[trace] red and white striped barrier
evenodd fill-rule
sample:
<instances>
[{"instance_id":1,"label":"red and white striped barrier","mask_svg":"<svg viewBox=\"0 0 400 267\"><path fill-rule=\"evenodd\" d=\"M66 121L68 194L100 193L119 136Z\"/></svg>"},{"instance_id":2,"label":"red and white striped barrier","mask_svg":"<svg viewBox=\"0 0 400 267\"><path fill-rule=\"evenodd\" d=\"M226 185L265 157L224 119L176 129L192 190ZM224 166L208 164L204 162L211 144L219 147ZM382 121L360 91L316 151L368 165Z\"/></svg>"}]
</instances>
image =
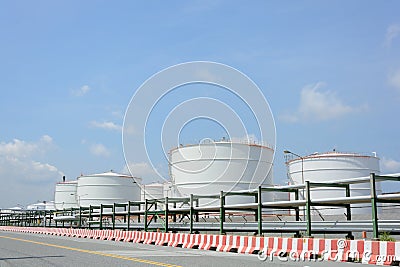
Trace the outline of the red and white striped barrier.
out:
<instances>
[{"instance_id":1,"label":"red and white striped barrier","mask_svg":"<svg viewBox=\"0 0 400 267\"><path fill-rule=\"evenodd\" d=\"M140 239L140 235L141 236L143 232L135 232L137 233L134 237L132 241L134 243L139 243Z\"/></svg>"},{"instance_id":2,"label":"red and white striped barrier","mask_svg":"<svg viewBox=\"0 0 400 267\"><path fill-rule=\"evenodd\" d=\"M202 240L199 246L199 249L205 250L209 250L213 247L217 247L216 243L217 235L202 235Z\"/></svg>"},{"instance_id":3,"label":"red and white striped barrier","mask_svg":"<svg viewBox=\"0 0 400 267\"><path fill-rule=\"evenodd\" d=\"M161 236L159 240L154 244L157 245L164 246L168 244L169 240L169 237L172 236L168 233L161 233Z\"/></svg>"},{"instance_id":4,"label":"red and white striped barrier","mask_svg":"<svg viewBox=\"0 0 400 267\"><path fill-rule=\"evenodd\" d=\"M242 236L240 240L240 244L238 248L238 253L253 254L254 251L259 251L260 249L260 237L250 236Z\"/></svg>"},{"instance_id":5,"label":"red and white striped barrier","mask_svg":"<svg viewBox=\"0 0 400 267\"><path fill-rule=\"evenodd\" d=\"M294 260L299 259L305 260L318 257L322 260L337 261L360 261L364 264L387 265L396 264L400 259L400 242L373 241L361 240L327 239L291 238L244 236L220 235L175 233L151 232L111 230L76 229L68 228L21 227L7 226L0 226L0 230L5 231L66 236L82 238L88 238L160 245L166 245L175 247L180 246L184 248L196 248L204 250L213 250L227 252L231 251L239 253L250 254L261 252L270 257L287 257Z\"/></svg>"},{"instance_id":6,"label":"red and white striped barrier","mask_svg":"<svg viewBox=\"0 0 400 267\"><path fill-rule=\"evenodd\" d=\"M168 246L176 247L177 246L179 242L179 238L181 234L182 233L171 233L171 235L170 233L171 237L168 243Z\"/></svg>"}]
</instances>

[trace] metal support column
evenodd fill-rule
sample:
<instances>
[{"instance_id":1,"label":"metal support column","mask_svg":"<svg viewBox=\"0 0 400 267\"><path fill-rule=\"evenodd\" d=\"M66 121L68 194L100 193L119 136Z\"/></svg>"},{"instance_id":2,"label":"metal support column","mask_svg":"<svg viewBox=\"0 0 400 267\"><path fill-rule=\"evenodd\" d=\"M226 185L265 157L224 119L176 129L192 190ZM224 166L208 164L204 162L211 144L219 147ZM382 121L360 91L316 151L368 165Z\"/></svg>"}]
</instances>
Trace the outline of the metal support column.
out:
<instances>
[{"instance_id":1,"label":"metal support column","mask_svg":"<svg viewBox=\"0 0 400 267\"><path fill-rule=\"evenodd\" d=\"M259 203L258 194L258 193L254 195L254 201L255 203ZM258 208L254 213L256 223L257 221L258 223L258 212L259 214L258 210Z\"/></svg>"},{"instance_id":2,"label":"metal support column","mask_svg":"<svg viewBox=\"0 0 400 267\"><path fill-rule=\"evenodd\" d=\"M130 215L131 207L131 203L132 202L128 201L127 216L127 231L131 230L130 229Z\"/></svg>"},{"instance_id":3,"label":"metal support column","mask_svg":"<svg viewBox=\"0 0 400 267\"><path fill-rule=\"evenodd\" d=\"M190 216L189 221L190 225L189 229L189 233L192 234L193 232L193 226L194 212L193 201L194 203L193 198L193 194L190 194L190 203L189 203L190 205L189 218Z\"/></svg>"},{"instance_id":4,"label":"metal support column","mask_svg":"<svg viewBox=\"0 0 400 267\"><path fill-rule=\"evenodd\" d=\"M89 214L88 221L92 221L92 207L90 204L89 209ZM90 230L91 227L91 224L89 222L88 226Z\"/></svg>"},{"instance_id":5,"label":"metal support column","mask_svg":"<svg viewBox=\"0 0 400 267\"><path fill-rule=\"evenodd\" d=\"M100 207L100 214L99 221L100 219L99 225L99 229L102 230L103 226L102 228L103 224L102 226L103 216L103 204L101 204Z\"/></svg>"},{"instance_id":6,"label":"metal support column","mask_svg":"<svg viewBox=\"0 0 400 267\"><path fill-rule=\"evenodd\" d=\"M58 223L56 220L55 222L55 226L57 229L58 225ZM31 224L31 219L30 218L29 224L30 227ZM30 217L31 218L31 217L32 216L30 212ZM57 215L57 213L54 214Z\"/></svg>"},{"instance_id":7,"label":"metal support column","mask_svg":"<svg viewBox=\"0 0 400 267\"><path fill-rule=\"evenodd\" d=\"M54 211L50 211L49 218L49 227L52 227L52 222Z\"/></svg>"},{"instance_id":8,"label":"metal support column","mask_svg":"<svg viewBox=\"0 0 400 267\"><path fill-rule=\"evenodd\" d=\"M352 205L348 204L346 206L346 219L349 221L351 221L351 206ZM347 184L345 190L346 188L346 197L350 197L351 195L350 196L351 189L350 191L350 186L351 185Z\"/></svg>"},{"instance_id":9,"label":"metal support column","mask_svg":"<svg viewBox=\"0 0 400 267\"><path fill-rule=\"evenodd\" d=\"M168 197L165 197L165 213L164 215L165 219L164 232L167 233L169 229L168 230L169 226L168 224L169 222L169 206Z\"/></svg>"},{"instance_id":10,"label":"metal support column","mask_svg":"<svg viewBox=\"0 0 400 267\"><path fill-rule=\"evenodd\" d=\"M351 208L351 204L347 204L346 207L346 217L347 221L351 221L352 219ZM346 197L350 197L351 195L350 184L347 184L345 188L346 190ZM354 238L351 231L349 231L346 237L348 239L349 239L353 240Z\"/></svg>"},{"instance_id":11,"label":"metal support column","mask_svg":"<svg viewBox=\"0 0 400 267\"><path fill-rule=\"evenodd\" d=\"M154 217L153 216L154 219L155 224L157 222L158 212L157 212L153 215ZM158 209L157 201L155 199L154 206L154 210L157 211Z\"/></svg>"},{"instance_id":12,"label":"metal support column","mask_svg":"<svg viewBox=\"0 0 400 267\"><path fill-rule=\"evenodd\" d=\"M199 214L197 211L195 214L195 221L198 222L199 222ZM199 207L199 199L196 199L195 203L196 201L196 207Z\"/></svg>"},{"instance_id":13,"label":"metal support column","mask_svg":"<svg viewBox=\"0 0 400 267\"><path fill-rule=\"evenodd\" d=\"M124 204L123 208L124 206L124 214L126 213L127 209L127 205L125 206ZM127 221L126 222L127 217L125 214L124 216L124 221L122 222L126 223Z\"/></svg>"},{"instance_id":14,"label":"metal support column","mask_svg":"<svg viewBox=\"0 0 400 267\"><path fill-rule=\"evenodd\" d=\"M176 222L177 221L177 217L175 212L173 215L173 222ZM177 206L177 205L175 201L173 204L174 210Z\"/></svg>"},{"instance_id":15,"label":"metal support column","mask_svg":"<svg viewBox=\"0 0 400 267\"><path fill-rule=\"evenodd\" d=\"M114 203L112 209L112 229L115 230L115 217L116 207L116 203Z\"/></svg>"},{"instance_id":16,"label":"metal support column","mask_svg":"<svg viewBox=\"0 0 400 267\"><path fill-rule=\"evenodd\" d=\"M373 225L373 239L375 240L379 240L378 220L377 208L377 204L376 185L376 180L375 173L371 173L370 176L370 187L371 193L370 191L371 197L372 219Z\"/></svg>"},{"instance_id":17,"label":"metal support column","mask_svg":"<svg viewBox=\"0 0 400 267\"><path fill-rule=\"evenodd\" d=\"M65 213L65 209L64 207L62 214L62 216L63 216L67 215ZM62 224L63 229L65 226L65 222L63 219ZM39 215L39 217L40 217L40 216Z\"/></svg>"},{"instance_id":18,"label":"metal support column","mask_svg":"<svg viewBox=\"0 0 400 267\"><path fill-rule=\"evenodd\" d=\"M70 215L71 217L74 216L74 208L71 207L70 211ZM72 227L74 222L71 220L70 223L70 227Z\"/></svg>"},{"instance_id":19,"label":"metal support column","mask_svg":"<svg viewBox=\"0 0 400 267\"><path fill-rule=\"evenodd\" d=\"M295 210L295 217L296 221L300 221L300 211L299 207L296 207ZM299 189L296 189L295 194L295 200L299 200Z\"/></svg>"},{"instance_id":20,"label":"metal support column","mask_svg":"<svg viewBox=\"0 0 400 267\"><path fill-rule=\"evenodd\" d=\"M223 191L220 191L220 233L221 235L225 233L224 231L225 213L225 207L224 209L225 203L225 196Z\"/></svg>"},{"instance_id":21,"label":"metal support column","mask_svg":"<svg viewBox=\"0 0 400 267\"><path fill-rule=\"evenodd\" d=\"M312 227L311 220L312 222L311 213L311 204L310 187L310 182L308 181L305 182L306 186L306 211L307 229L307 237L312 237Z\"/></svg>"},{"instance_id":22,"label":"metal support column","mask_svg":"<svg viewBox=\"0 0 400 267\"><path fill-rule=\"evenodd\" d=\"M79 229L82 225L82 208L83 207L79 206Z\"/></svg>"},{"instance_id":23,"label":"metal support column","mask_svg":"<svg viewBox=\"0 0 400 267\"><path fill-rule=\"evenodd\" d=\"M147 217L148 215L148 201L149 200L145 199L145 203L144 206L145 204L144 217L144 231L147 232L148 226L148 221L147 223L148 219Z\"/></svg>"},{"instance_id":24,"label":"metal support column","mask_svg":"<svg viewBox=\"0 0 400 267\"><path fill-rule=\"evenodd\" d=\"M142 215L138 214L138 223L142 222L141 221L141 216ZM137 206L139 211L140 209L141 211L141 204L140 204Z\"/></svg>"},{"instance_id":25,"label":"metal support column","mask_svg":"<svg viewBox=\"0 0 400 267\"><path fill-rule=\"evenodd\" d=\"M261 236L262 234L262 193L261 186L258 187L257 198L258 207L257 210L257 215L258 229L258 235Z\"/></svg>"}]
</instances>

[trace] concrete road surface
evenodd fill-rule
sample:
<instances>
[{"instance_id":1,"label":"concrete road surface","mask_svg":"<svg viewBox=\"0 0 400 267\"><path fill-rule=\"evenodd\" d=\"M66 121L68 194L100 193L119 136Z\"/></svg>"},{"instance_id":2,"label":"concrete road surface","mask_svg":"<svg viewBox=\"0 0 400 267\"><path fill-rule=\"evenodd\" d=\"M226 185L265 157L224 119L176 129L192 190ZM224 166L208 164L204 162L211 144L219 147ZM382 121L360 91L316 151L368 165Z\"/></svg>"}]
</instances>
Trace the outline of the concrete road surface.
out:
<instances>
[{"instance_id":1,"label":"concrete road surface","mask_svg":"<svg viewBox=\"0 0 400 267\"><path fill-rule=\"evenodd\" d=\"M73 267L82 266L86 267L115 266L222 266L236 267L237 266L303 266L317 266L321 267L326 266L354 266L357 264L336 262L292 261L283 261L279 259L260 261L257 255L244 255L240 254L198 250L129 243L110 241L105 241L77 238L8 232L0 232L0 266L39 266L43 267L48 266Z\"/></svg>"}]
</instances>

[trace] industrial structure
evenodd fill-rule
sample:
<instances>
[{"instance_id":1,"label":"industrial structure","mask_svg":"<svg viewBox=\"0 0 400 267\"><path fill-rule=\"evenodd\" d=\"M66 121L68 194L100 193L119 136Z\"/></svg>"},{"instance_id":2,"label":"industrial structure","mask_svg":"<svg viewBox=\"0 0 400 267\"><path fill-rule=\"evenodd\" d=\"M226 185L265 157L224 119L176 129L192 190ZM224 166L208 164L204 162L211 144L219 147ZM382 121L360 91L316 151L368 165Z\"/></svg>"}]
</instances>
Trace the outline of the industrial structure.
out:
<instances>
[{"instance_id":1,"label":"industrial structure","mask_svg":"<svg viewBox=\"0 0 400 267\"><path fill-rule=\"evenodd\" d=\"M79 176L76 181L65 181L55 184L55 209L19 210L0 211L0 225L59 227L71 227L97 229L112 229L173 232L182 231L190 233L216 231L222 234L229 232L251 232L260 235L267 233L293 233L295 237L304 236L310 237L316 234L346 234L346 238L353 238L353 232L371 231L373 238L378 238L381 231L400 235L399 220L378 220L382 205L395 205L400 202L400 194L395 192L383 194L380 185L380 181L400 181L400 175L380 175L379 159L375 154L369 155L336 152L316 153L304 157L288 151L284 153L296 156L287 158L289 185L273 185L272 172L274 152L270 147L254 144L222 141L176 147L170 151L170 182L142 185L142 180L128 175L111 172ZM371 215L367 220L352 220L355 214ZM334 220L326 219L327 214L336 216Z\"/></svg>"},{"instance_id":2,"label":"industrial structure","mask_svg":"<svg viewBox=\"0 0 400 267\"><path fill-rule=\"evenodd\" d=\"M380 175L379 159L375 153L371 154L346 153L333 151L324 153L315 153L306 156L302 156L292 153L296 158L288 157L286 163L288 167L288 177L291 184L303 184L307 181L316 183L321 182L329 182L341 179L348 179L369 176L371 172ZM346 192L339 188L331 187L311 189L311 199L331 198L340 197L345 197ZM368 184L353 184L350 186L351 196L368 196L370 193L370 188ZM346 211L341 208L314 207L322 215L340 215ZM363 204L354 204L352 207L352 214L370 214L370 206ZM380 183L376 183L377 195L382 193ZM305 194L301 191L301 198L305 199ZM290 198L294 199L293 193ZM285 151L290 153L290 151Z\"/></svg>"},{"instance_id":3,"label":"industrial structure","mask_svg":"<svg viewBox=\"0 0 400 267\"><path fill-rule=\"evenodd\" d=\"M79 206L77 195L77 188L78 182L77 180L73 181L65 181L65 177L63 181L64 182L60 182L56 183L54 200L55 204L55 209L60 210L72 208L78 208Z\"/></svg>"},{"instance_id":4,"label":"industrial structure","mask_svg":"<svg viewBox=\"0 0 400 267\"><path fill-rule=\"evenodd\" d=\"M200 195L192 194L188 197L174 198L166 198L141 201L131 201L120 203L93 205L85 207L66 209L59 211L36 210L26 211L22 210L14 211L0 212L0 225L13 226L69 227L96 229L117 229L130 230L175 232L180 231L192 233L215 231L221 234L232 232L251 232L261 235L268 233L294 233L295 237L305 236L310 237L316 234L333 234L344 233L349 240L354 237L353 232L369 231L374 239L378 239L381 232L392 234L400 234L400 220L377 220L380 216L378 205L392 203L390 204L400 203L400 193L378 194L376 184L381 181L395 181L400 182L400 174L382 176L373 174L366 177L324 182L314 182L306 181L305 184L280 186L264 187L259 186L256 190L234 191L226 192L222 191L218 194ZM347 212L343 218L345 220L324 221L318 220L310 213L315 206L345 207ZM295 215L293 221L269 221L264 213L275 208L293 210ZM326 187L339 188L346 193L344 197L326 197L315 200L311 198L311 189L325 188ZM369 203L371 218L367 220L352 220L352 212L350 206L354 204L366 204ZM293 193L297 196L295 200L287 201L263 201L261 192L284 192ZM350 185L363 184L369 185L370 191L369 195L363 196L350 196ZM253 196L254 202L235 204L226 204L229 198L237 196ZM231 219L232 212L249 218L245 222L236 222ZM202 199L218 199L218 205L200 205ZM207 215L214 214L218 215L218 220L214 222L206 221ZM302 220L299 212L301 208L305 209L306 219ZM300 192L304 190L307 197L303 200L299 198ZM164 207L152 209L156 203L162 203Z\"/></svg>"},{"instance_id":5,"label":"industrial structure","mask_svg":"<svg viewBox=\"0 0 400 267\"><path fill-rule=\"evenodd\" d=\"M179 196L186 197L192 194L202 195L203 194L217 194L221 191L230 192L228 191L249 190L256 189L259 185L269 186L273 185L272 169L274 153L274 150L266 146L255 144L243 143L227 141L205 142L195 145L188 145L175 148L170 151L170 172L172 185L175 187ZM229 204L248 203L248 198L241 196L237 196L227 200ZM264 199L272 201L273 197L272 194L268 194ZM210 200L206 201L210 204L214 202Z\"/></svg>"},{"instance_id":6,"label":"industrial structure","mask_svg":"<svg viewBox=\"0 0 400 267\"><path fill-rule=\"evenodd\" d=\"M80 207L88 207L91 205L95 205L119 203L130 201L140 201L141 190L140 186L141 182L141 178L136 178L129 175L115 173L111 171L103 173L88 175L83 175L78 177L77 186L77 200Z\"/></svg>"}]
</instances>

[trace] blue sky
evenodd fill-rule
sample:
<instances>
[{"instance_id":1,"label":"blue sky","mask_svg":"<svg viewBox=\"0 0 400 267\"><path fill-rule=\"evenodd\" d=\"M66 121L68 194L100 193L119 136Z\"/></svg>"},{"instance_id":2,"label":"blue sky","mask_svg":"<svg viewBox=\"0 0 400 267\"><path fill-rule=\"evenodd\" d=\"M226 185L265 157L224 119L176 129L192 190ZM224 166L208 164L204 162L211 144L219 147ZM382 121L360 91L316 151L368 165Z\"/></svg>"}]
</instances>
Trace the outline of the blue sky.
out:
<instances>
[{"instance_id":1,"label":"blue sky","mask_svg":"<svg viewBox=\"0 0 400 267\"><path fill-rule=\"evenodd\" d=\"M153 74L174 64L197 60L215 61L229 65L245 73L259 86L269 103L275 118L277 133L277 143L275 167L275 183L283 183L286 177L282 150L288 149L299 154L328 151L334 148L341 151L368 152L376 151L381 159L381 170L388 173L400 171L399 116L400 91L400 3L396 1L255 1L248 2L229 1L1 1L0 6L0 91L0 178L3 185L0 190L0 208L52 199L55 182L64 174L71 180L83 173L95 173L110 170L125 171L125 162L122 150L121 131L125 110L136 89ZM219 138L223 130L209 126L210 132L198 132L192 124L185 134L184 142L193 142L203 137ZM137 176L151 177L153 172L147 162L139 160L133 164ZM165 172L166 162L156 158L156 167Z\"/></svg>"}]
</instances>

